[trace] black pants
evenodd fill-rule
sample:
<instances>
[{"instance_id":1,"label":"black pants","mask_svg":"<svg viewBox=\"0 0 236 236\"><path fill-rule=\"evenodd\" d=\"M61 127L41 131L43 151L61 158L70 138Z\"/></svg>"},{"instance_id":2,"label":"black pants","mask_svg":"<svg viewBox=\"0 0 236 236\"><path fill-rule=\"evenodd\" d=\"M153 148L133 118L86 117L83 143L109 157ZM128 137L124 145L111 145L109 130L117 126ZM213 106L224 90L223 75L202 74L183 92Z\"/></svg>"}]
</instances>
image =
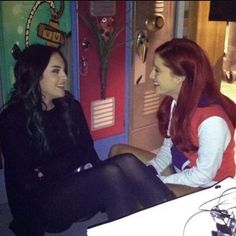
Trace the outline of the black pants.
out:
<instances>
[{"instance_id":1,"label":"black pants","mask_svg":"<svg viewBox=\"0 0 236 236\"><path fill-rule=\"evenodd\" d=\"M114 220L174 198L174 194L156 177L154 173L147 168L144 164L131 154L123 154L107 160L102 161L92 168L66 177L58 182L51 188L47 190L43 198L44 205L41 208L41 212L43 229L38 226L38 233L34 232L33 236L40 236L44 234L44 231L53 232L59 232L64 230L70 226L73 222L85 219L92 216L100 211L107 213L109 220ZM30 234L23 236L31 236Z\"/></svg>"}]
</instances>

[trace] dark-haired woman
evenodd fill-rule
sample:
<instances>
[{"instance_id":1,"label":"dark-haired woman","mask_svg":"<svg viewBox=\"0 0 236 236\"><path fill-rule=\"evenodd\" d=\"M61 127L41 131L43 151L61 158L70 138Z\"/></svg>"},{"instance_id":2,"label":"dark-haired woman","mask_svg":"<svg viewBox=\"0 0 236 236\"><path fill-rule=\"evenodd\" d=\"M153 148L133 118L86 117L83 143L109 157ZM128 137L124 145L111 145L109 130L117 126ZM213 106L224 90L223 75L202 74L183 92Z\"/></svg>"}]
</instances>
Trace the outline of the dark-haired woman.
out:
<instances>
[{"instance_id":1,"label":"dark-haired woman","mask_svg":"<svg viewBox=\"0 0 236 236\"><path fill-rule=\"evenodd\" d=\"M194 42L187 39L178 39L176 38L162 44L155 51L152 70L150 76L151 80L152 78L157 95L166 95L161 104L157 115L158 119L160 132L165 140L157 155L128 145L118 144L112 147L110 154L112 156L119 153L128 152L132 153L144 161L148 166L156 171L158 176L171 189L179 196L191 192L210 186L227 177L234 177L235 173L234 150L235 141L234 138L234 132L236 125L236 107L235 103L221 93L214 79L212 68L206 55L202 49Z\"/></svg>"},{"instance_id":2,"label":"dark-haired woman","mask_svg":"<svg viewBox=\"0 0 236 236\"><path fill-rule=\"evenodd\" d=\"M167 189L165 185L132 154L120 155L105 161L100 161L94 148L93 141L88 128L81 105L65 90L67 78L66 71L66 60L57 48L37 44L30 46L17 55L17 61L14 69L15 77L14 87L9 101L0 115L0 140L4 158L4 167L6 187L9 204L13 217L10 228L18 236L40 236L47 232L59 232L64 230L77 220L82 220L92 216L100 211L106 212L110 221L173 198L173 193Z\"/></svg>"}]
</instances>

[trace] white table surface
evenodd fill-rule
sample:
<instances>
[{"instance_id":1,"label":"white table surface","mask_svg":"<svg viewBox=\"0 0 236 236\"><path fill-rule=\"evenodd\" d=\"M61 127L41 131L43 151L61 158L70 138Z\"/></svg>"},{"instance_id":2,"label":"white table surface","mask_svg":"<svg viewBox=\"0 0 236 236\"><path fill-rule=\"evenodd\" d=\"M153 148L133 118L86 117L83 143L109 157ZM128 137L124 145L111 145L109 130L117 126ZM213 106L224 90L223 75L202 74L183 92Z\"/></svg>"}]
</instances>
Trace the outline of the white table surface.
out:
<instances>
[{"instance_id":1,"label":"white table surface","mask_svg":"<svg viewBox=\"0 0 236 236\"><path fill-rule=\"evenodd\" d=\"M209 211L202 211L198 214L200 212L199 207L204 203L215 198L203 207L209 210L218 203L219 197L225 190L236 186L236 180L231 178L227 178L211 188L176 199L153 207L139 212L115 221L101 225L88 229L87 235L90 236L161 236L212 236L211 231L216 229L216 224L211 216ZM221 201L225 200L225 205L221 206L224 210L231 206L236 206L236 188L231 193L221 198ZM236 216L236 209L232 209L230 213L234 212Z\"/></svg>"}]
</instances>

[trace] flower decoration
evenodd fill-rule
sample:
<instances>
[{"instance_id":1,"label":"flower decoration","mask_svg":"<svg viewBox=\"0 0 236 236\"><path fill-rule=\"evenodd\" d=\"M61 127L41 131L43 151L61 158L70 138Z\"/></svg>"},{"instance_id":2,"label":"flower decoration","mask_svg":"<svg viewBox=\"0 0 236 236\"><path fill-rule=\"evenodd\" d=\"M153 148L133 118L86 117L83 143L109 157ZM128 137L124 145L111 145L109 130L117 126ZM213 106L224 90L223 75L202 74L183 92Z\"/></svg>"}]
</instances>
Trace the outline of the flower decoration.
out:
<instances>
[{"instance_id":1,"label":"flower decoration","mask_svg":"<svg viewBox=\"0 0 236 236\"><path fill-rule=\"evenodd\" d=\"M121 26L120 28L116 28L114 23L114 19L111 17L102 17L100 20L96 17L86 17L79 13L79 16L94 35L97 46L98 52L100 59L100 71L101 77L100 75L101 93L101 99L105 99L106 97L107 74L108 70L108 62L110 54L114 46L114 44L115 40L120 33L124 30L125 26Z\"/></svg>"}]
</instances>

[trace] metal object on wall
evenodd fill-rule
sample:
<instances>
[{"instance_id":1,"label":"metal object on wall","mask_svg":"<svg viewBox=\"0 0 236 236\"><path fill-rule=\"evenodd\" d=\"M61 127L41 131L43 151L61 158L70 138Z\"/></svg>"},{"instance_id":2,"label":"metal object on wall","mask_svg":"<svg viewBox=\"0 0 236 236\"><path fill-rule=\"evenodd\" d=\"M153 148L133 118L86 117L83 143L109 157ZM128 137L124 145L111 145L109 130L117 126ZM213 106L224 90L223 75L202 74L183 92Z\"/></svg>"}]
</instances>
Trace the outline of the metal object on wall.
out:
<instances>
[{"instance_id":1,"label":"metal object on wall","mask_svg":"<svg viewBox=\"0 0 236 236\"><path fill-rule=\"evenodd\" d=\"M115 122L115 97L111 97L103 100L99 100L93 101L91 103L91 130L93 131L98 130L104 128L113 126Z\"/></svg>"},{"instance_id":2,"label":"metal object on wall","mask_svg":"<svg viewBox=\"0 0 236 236\"><path fill-rule=\"evenodd\" d=\"M90 14L93 16L114 16L116 13L116 1L90 1Z\"/></svg>"},{"instance_id":3,"label":"metal object on wall","mask_svg":"<svg viewBox=\"0 0 236 236\"><path fill-rule=\"evenodd\" d=\"M150 12L148 16L145 21L146 27L149 31L155 31L159 30L163 27L165 23L165 19L163 15L164 9L164 1L154 1L154 3L153 12Z\"/></svg>"},{"instance_id":4,"label":"metal object on wall","mask_svg":"<svg viewBox=\"0 0 236 236\"><path fill-rule=\"evenodd\" d=\"M86 55L82 55L80 61L80 75L83 76L87 76L88 72L88 64L87 55L85 56ZM91 46L91 45L90 41L86 38L84 38L81 44L81 45L83 49L83 53L86 53Z\"/></svg>"},{"instance_id":5,"label":"metal object on wall","mask_svg":"<svg viewBox=\"0 0 236 236\"><path fill-rule=\"evenodd\" d=\"M136 50L138 55L142 61L143 62L145 62L147 57L148 47L149 41L147 35L144 31L140 31L139 33L138 31L136 42Z\"/></svg>"},{"instance_id":6,"label":"metal object on wall","mask_svg":"<svg viewBox=\"0 0 236 236\"><path fill-rule=\"evenodd\" d=\"M145 83L146 78L145 73L146 75L146 59L147 59L149 43L148 34L147 30L140 30L135 33L135 39L136 37L135 45L135 49L134 49L136 54L134 58L134 78L133 80L134 84L138 85L144 83Z\"/></svg>"},{"instance_id":7,"label":"metal object on wall","mask_svg":"<svg viewBox=\"0 0 236 236\"><path fill-rule=\"evenodd\" d=\"M159 15L152 15L148 16L145 22L146 24L147 29L150 31L155 31L160 29L164 26L165 20L164 22L164 17L162 15L158 14Z\"/></svg>"}]
</instances>

